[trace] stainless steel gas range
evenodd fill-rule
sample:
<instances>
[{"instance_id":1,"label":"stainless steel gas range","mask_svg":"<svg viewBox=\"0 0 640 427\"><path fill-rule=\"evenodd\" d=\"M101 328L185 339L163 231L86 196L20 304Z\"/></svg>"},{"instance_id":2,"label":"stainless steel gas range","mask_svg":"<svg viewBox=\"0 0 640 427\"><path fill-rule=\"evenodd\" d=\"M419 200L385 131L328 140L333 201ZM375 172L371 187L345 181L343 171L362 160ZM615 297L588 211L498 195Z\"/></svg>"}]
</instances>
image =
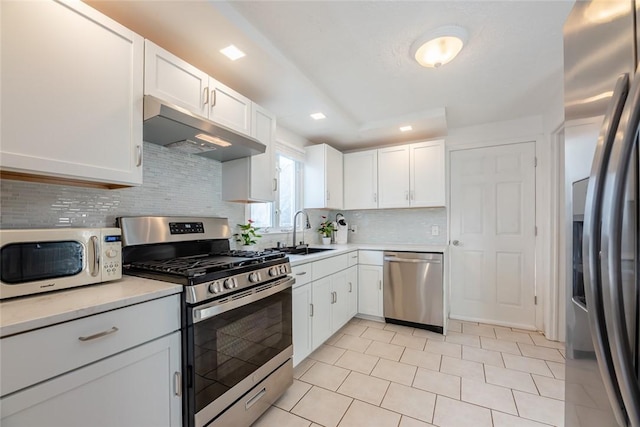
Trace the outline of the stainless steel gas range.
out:
<instances>
[{"instance_id":1,"label":"stainless steel gas range","mask_svg":"<svg viewBox=\"0 0 640 427\"><path fill-rule=\"evenodd\" d=\"M289 262L284 253L276 251L250 252L231 251L229 241L231 235L227 219L207 217L118 217L118 225L122 230L123 254L123 273L185 285L182 295L182 365L183 421L184 427L219 426L249 426L293 383L292 346L292 286L294 282Z\"/></svg>"}]
</instances>

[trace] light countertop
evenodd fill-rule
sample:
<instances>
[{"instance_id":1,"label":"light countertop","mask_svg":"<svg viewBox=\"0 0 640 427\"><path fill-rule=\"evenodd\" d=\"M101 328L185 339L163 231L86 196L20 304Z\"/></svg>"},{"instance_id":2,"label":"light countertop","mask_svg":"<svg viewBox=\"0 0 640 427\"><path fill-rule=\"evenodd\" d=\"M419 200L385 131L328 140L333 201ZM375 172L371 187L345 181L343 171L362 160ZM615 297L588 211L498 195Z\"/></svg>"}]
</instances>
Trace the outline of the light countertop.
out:
<instances>
[{"instance_id":1,"label":"light countertop","mask_svg":"<svg viewBox=\"0 0 640 427\"><path fill-rule=\"evenodd\" d=\"M181 285L130 276L124 276L119 280L58 291L11 299L0 302L0 337L4 337L111 310L179 293L184 289Z\"/></svg>"},{"instance_id":2,"label":"light countertop","mask_svg":"<svg viewBox=\"0 0 640 427\"><path fill-rule=\"evenodd\" d=\"M447 253L447 246L441 245L425 245L403 244L345 244L343 245L309 245L313 248L319 248L332 249L326 251L314 253L306 255L288 255L291 265L296 266L338 255L356 250L400 251L415 252L426 252Z\"/></svg>"}]
</instances>

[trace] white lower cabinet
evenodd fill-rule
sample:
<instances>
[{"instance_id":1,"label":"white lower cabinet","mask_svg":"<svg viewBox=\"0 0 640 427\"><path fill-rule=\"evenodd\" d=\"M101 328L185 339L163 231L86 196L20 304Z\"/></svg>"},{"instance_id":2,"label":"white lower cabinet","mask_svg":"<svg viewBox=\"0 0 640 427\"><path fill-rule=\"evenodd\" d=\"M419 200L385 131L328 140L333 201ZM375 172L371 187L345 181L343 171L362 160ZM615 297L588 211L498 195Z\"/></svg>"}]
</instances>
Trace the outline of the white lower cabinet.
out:
<instances>
[{"instance_id":1,"label":"white lower cabinet","mask_svg":"<svg viewBox=\"0 0 640 427\"><path fill-rule=\"evenodd\" d=\"M180 332L169 335L42 383L2 399L2 423L3 427L34 426L67 427L101 427L124 426L148 427L181 425L181 398L176 387L182 387L178 377L174 377L180 370Z\"/></svg>"},{"instance_id":2,"label":"white lower cabinet","mask_svg":"<svg viewBox=\"0 0 640 427\"><path fill-rule=\"evenodd\" d=\"M303 360L311 353L313 348L312 337L312 311L312 288L310 284L306 284L293 289L292 294L293 302L292 300L293 310L292 316L293 336L293 344L294 348L293 361L294 366Z\"/></svg>"},{"instance_id":3,"label":"white lower cabinet","mask_svg":"<svg viewBox=\"0 0 640 427\"><path fill-rule=\"evenodd\" d=\"M371 316L383 317L383 251L375 251L361 250L359 253L358 278L358 313Z\"/></svg>"},{"instance_id":4,"label":"white lower cabinet","mask_svg":"<svg viewBox=\"0 0 640 427\"><path fill-rule=\"evenodd\" d=\"M0 342L2 352L0 376L0 425L5 426L35 426L39 425L72 427L77 426L181 426L181 352L179 295L167 297L4 338Z\"/></svg>"},{"instance_id":5,"label":"white lower cabinet","mask_svg":"<svg viewBox=\"0 0 640 427\"><path fill-rule=\"evenodd\" d=\"M346 324L357 312L357 265L347 268L349 256L358 252L352 252L306 264L293 267L292 271L297 282L296 286L293 290L293 326L294 366L300 362ZM308 281L309 275L314 280Z\"/></svg>"}]
</instances>

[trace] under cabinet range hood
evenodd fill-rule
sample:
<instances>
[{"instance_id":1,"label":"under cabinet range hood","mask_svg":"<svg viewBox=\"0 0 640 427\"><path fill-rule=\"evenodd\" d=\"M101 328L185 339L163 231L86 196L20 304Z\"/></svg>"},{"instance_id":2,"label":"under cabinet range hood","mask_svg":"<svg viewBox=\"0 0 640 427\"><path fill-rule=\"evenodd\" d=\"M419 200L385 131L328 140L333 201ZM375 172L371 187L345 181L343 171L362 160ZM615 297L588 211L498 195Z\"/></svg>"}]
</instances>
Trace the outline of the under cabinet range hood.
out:
<instances>
[{"instance_id":1,"label":"under cabinet range hood","mask_svg":"<svg viewBox=\"0 0 640 427\"><path fill-rule=\"evenodd\" d=\"M239 133L229 128L196 115L186 109L167 102L150 95L144 95L144 110L143 137L144 141L161 145L183 152L213 159L223 162L265 153L266 146L253 138Z\"/></svg>"}]
</instances>

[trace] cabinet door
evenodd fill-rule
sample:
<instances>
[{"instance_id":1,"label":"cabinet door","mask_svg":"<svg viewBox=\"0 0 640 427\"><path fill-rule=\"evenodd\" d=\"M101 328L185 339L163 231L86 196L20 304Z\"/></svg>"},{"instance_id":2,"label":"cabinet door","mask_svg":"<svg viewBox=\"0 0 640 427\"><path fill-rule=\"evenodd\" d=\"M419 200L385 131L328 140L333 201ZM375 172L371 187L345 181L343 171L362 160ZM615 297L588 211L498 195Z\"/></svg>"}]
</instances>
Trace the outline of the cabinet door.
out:
<instances>
[{"instance_id":1,"label":"cabinet door","mask_svg":"<svg viewBox=\"0 0 640 427\"><path fill-rule=\"evenodd\" d=\"M266 145L265 153L222 163L222 200L237 202L270 202L274 200L277 188L274 148L274 143L276 120L274 116L266 110L253 103L252 136Z\"/></svg>"},{"instance_id":2,"label":"cabinet door","mask_svg":"<svg viewBox=\"0 0 640 427\"><path fill-rule=\"evenodd\" d=\"M378 207L378 159L377 150L371 150L359 152L343 154L344 174L344 209L374 209Z\"/></svg>"},{"instance_id":3,"label":"cabinet door","mask_svg":"<svg viewBox=\"0 0 640 427\"><path fill-rule=\"evenodd\" d=\"M411 206L422 207L445 206L445 147L444 140L438 140L412 144L410 146L410 184L411 188L410 197Z\"/></svg>"},{"instance_id":4,"label":"cabinet door","mask_svg":"<svg viewBox=\"0 0 640 427\"><path fill-rule=\"evenodd\" d=\"M209 84L211 90L211 94L209 118L214 121L251 137L251 101L236 91L210 77Z\"/></svg>"},{"instance_id":5,"label":"cabinet door","mask_svg":"<svg viewBox=\"0 0 640 427\"><path fill-rule=\"evenodd\" d=\"M332 333L334 333L348 322L351 317L349 315L349 287L347 283L347 271L343 270L331 276L330 275L333 293L332 298Z\"/></svg>"},{"instance_id":6,"label":"cabinet door","mask_svg":"<svg viewBox=\"0 0 640 427\"><path fill-rule=\"evenodd\" d=\"M358 312L358 266L353 266L346 270L347 274L347 306L348 320L354 317Z\"/></svg>"},{"instance_id":7,"label":"cabinet door","mask_svg":"<svg viewBox=\"0 0 640 427\"><path fill-rule=\"evenodd\" d=\"M409 203L409 145L391 147L378 150L378 188L379 194L378 203L378 207L382 209L385 208L408 207Z\"/></svg>"},{"instance_id":8,"label":"cabinet door","mask_svg":"<svg viewBox=\"0 0 640 427\"><path fill-rule=\"evenodd\" d=\"M42 383L9 396L1 400L1 423L3 427L22 426L108 427L117 426L168 426L177 427L181 425L181 397L177 387L181 387L180 378L180 332L169 335Z\"/></svg>"},{"instance_id":9,"label":"cabinet door","mask_svg":"<svg viewBox=\"0 0 640 427\"><path fill-rule=\"evenodd\" d=\"M315 349L327 340L331 336L332 332L331 318L332 316L332 290L330 276L325 278L312 282L312 340L313 344L312 348Z\"/></svg>"},{"instance_id":10,"label":"cabinet door","mask_svg":"<svg viewBox=\"0 0 640 427\"><path fill-rule=\"evenodd\" d=\"M330 146L326 146L326 154L325 177L327 184L326 207L333 209L343 209L343 157L342 153Z\"/></svg>"},{"instance_id":11,"label":"cabinet door","mask_svg":"<svg viewBox=\"0 0 640 427\"><path fill-rule=\"evenodd\" d=\"M68 179L117 186L142 184L142 112L144 43L143 38L81 2L63 2L43 1L31 2L11 1L1 3L0 25L2 53L0 85L2 89L0 135L1 144L0 167L6 172Z\"/></svg>"},{"instance_id":12,"label":"cabinet door","mask_svg":"<svg viewBox=\"0 0 640 427\"><path fill-rule=\"evenodd\" d=\"M312 338L311 319L312 289L310 284L297 287L293 289L292 293L293 303L292 301L293 309L292 319L293 327L293 364L295 366L307 357L312 352Z\"/></svg>"},{"instance_id":13,"label":"cabinet door","mask_svg":"<svg viewBox=\"0 0 640 427\"><path fill-rule=\"evenodd\" d=\"M210 100L209 85L209 78L207 74L148 40L145 40L145 62L144 66L145 74L144 89L145 93L175 104L203 117L208 117L208 109Z\"/></svg>"},{"instance_id":14,"label":"cabinet door","mask_svg":"<svg viewBox=\"0 0 640 427\"><path fill-rule=\"evenodd\" d=\"M383 317L382 302L382 282L383 266L358 265L358 312L362 314Z\"/></svg>"}]
</instances>

